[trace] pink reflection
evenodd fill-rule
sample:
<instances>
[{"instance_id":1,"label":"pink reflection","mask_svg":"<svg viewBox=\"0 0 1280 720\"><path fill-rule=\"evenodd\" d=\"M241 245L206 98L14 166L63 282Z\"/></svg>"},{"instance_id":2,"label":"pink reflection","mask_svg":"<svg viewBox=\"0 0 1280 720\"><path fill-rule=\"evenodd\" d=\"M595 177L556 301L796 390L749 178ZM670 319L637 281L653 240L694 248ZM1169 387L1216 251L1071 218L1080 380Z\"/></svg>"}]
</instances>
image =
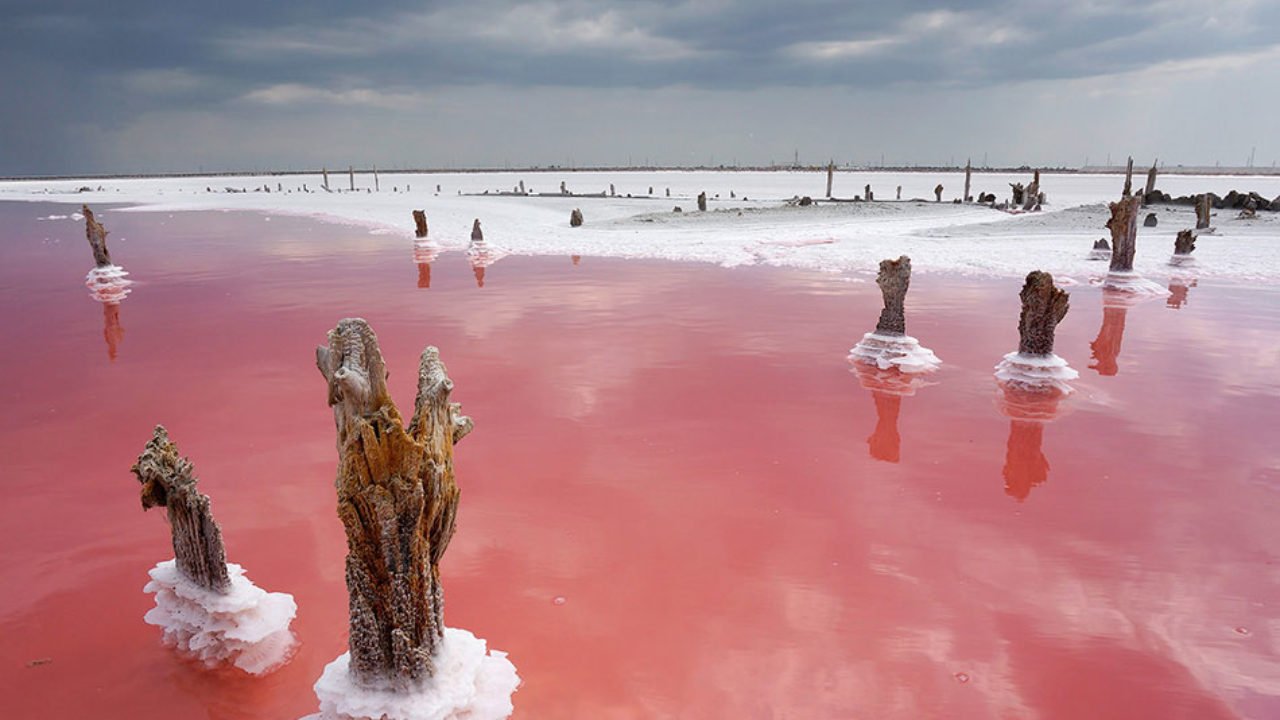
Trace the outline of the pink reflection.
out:
<instances>
[{"instance_id":1,"label":"pink reflection","mask_svg":"<svg viewBox=\"0 0 1280 720\"><path fill-rule=\"evenodd\" d=\"M1002 413L1010 418L1010 429L1006 447L1005 462L1002 471L1006 494L1021 502L1029 496L1032 489L1048 480L1050 465L1042 449L1044 427L1060 415L1060 403L1067 395L1055 387L1036 390L1007 385L1000 388L999 403Z\"/></svg>"},{"instance_id":2,"label":"pink reflection","mask_svg":"<svg viewBox=\"0 0 1280 720\"><path fill-rule=\"evenodd\" d=\"M871 457L890 463L898 463L901 457L900 450L901 440L898 428L898 422L902 397L914 395L917 389L927 384L923 376L917 373L905 373L897 368L882 369L863 362L851 361L852 370L858 376L860 385L871 392L877 415L875 430L867 440Z\"/></svg>"},{"instance_id":3,"label":"pink reflection","mask_svg":"<svg viewBox=\"0 0 1280 720\"><path fill-rule=\"evenodd\" d=\"M1103 376L1114 376L1118 374L1118 357L1121 351L1128 307L1132 302L1125 293L1108 290L1103 290L1103 322L1095 339L1090 343L1093 361L1090 367Z\"/></svg>"}]
</instances>

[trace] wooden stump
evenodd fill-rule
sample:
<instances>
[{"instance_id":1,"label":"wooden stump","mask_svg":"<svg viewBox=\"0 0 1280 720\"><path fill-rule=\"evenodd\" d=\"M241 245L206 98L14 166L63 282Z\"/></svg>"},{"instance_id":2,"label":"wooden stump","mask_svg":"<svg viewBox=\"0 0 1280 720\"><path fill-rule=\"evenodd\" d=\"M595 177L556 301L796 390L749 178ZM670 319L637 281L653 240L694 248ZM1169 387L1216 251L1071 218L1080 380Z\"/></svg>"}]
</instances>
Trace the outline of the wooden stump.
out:
<instances>
[{"instance_id":1,"label":"wooden stump","mask_svg":"<svg viewBox=\"0 0 1280 720\"><path fill-rule=\"evenodd\" d=\"M1148 203L1155 190L1157 174L1157 161L1153 161L1153 164L1148 172L1142 200L1142 205L1145 207Z\"/></svg>"},{"instance_id":2,"label":"wooden stump","mask_svg":"<svg viewBox=\"0 0 1280 720\"><path fill-rule=\"evenodd\" d=\"M1195 208L1196 216L1196 229L1205 229L1210 227L1212 206L1212 197L1208 192L1197 196Z\"/></svg>"},{"instance_id":3,"label":"wooden stump","mask_svg":"<svg viewBox=\"0 0 1280 720\"><path fill-rule=\"evenodd\" d=\"M1069 294L1055 286L1051 274L1041 271L1030 272L1020 293L1022 308L1019 323L1019 353L1042 356L1053 354L1056 327L1066 315L1069 307Z\"/></svg>"},{"instance_id":4,"label":"wooden stump","mask_svg":"<svg viewBox=\"0 0 1280 720\"><path fill-rule=\"evenodd\" d=\"M827 171L826 197L831 198L833 197L834 165L833 162L828 164Z\"/></svg>"},{"instance_id":5,"label":"wooden stump","mask_svg":"<svg viewBox=\"0 0 1280 720\"><path fill-rule=\"evenodd\" d=\"M967 203L973 201L970 194L971 186L971 175L972 171L971 162L967 159L965 169L965 178L963 196L963 201Z\"/></svg>"},{"instance_id":6,"label":"wooden stump","mask_svg":"<svg viewBox=\"0 0 1280 720\"><path fill-rule=\"evenodd\" d=\"M1133 161L1132 157L1128 157L1125 179L1122 193L1122 197L1127 198L1132 195L1132 183Z\"/></svg>"},{"instance_id":7,"label":"wooden stump","mask_svg":"<svg viewBox=\"0 0 1280 720\"><path fill-rule=\"evenodd\" d=\"M329 181L329 177L327 172L327 168L322 168L323 180L323 187L326 191L330 191Z\"/></svg>"},{"instance_id":8,"label":"wooden stump","mask_svg":"<svg viewBox=\"0 0 1280 720\"><path fill-rule=\"evenodd\" d=\"M1105 226L1110 230L1112 250L1110 270L1114 272L1127 272L1132 271L1134 254L1136 249L1137 219L1140 207L1140 199L1131 195L1109 205L1111 217Z\"/></svg>"},{"instance_id":9,"label":"wooden stump","mask_svg":"<svg viewBox=\"0 0 1280 720\"><path fill-rule=\"evenodd\" d=\"M1010 183L1011 191L1012 195L1011 204L1018 207L1022 206L1026 192L1024 186L1020 183Z\"/></svg>"},{"instance_id":10,"label":"wooden stump","mask_svg":"<svg viewBox=\"0 0 1280 720\"><path fill-rule=\"evenodd\" d=\"M899 336L906 334L904 303L909 286L911 271L911 260L904 255L895 260L885 259L880 262L876 281L881 291L884 305L876 327L876 333Z\"/></svg>"},{"instance_id":11,"label":"wooden stump","mask_svg":"<svg viewBox=\"0 0 1280 720\"><path fill-rule=\"evenodd\" d=\"M164 427L157 424L153 437L130 470L142 485L140 496L143 510L158 506L167 508L177 568L190 580L209 591L226 592L230 586L221 531L210 510L209 498L198 491L193 465L187 458L181 457L175 444L171 442Z\"/></svg>"},{"instance_id":12,"label":"wooden stump","mask_svg":"<svg viewBox=\"0 0 1280 720\"><path fill-rule=\"evenodd\" d=\"M1025 189L1022 205L1023 211L1030 211L1036 208L1039 202L1040 194L1040 171L1035 169L1033 179L1029 186Z\"/></svg>"},{"instance_id":13,"label":"wooden stump","mask_svg":"<svg viewBox=\"0 0 1280 720\"><path fill-rule=\"evenodd\" d=\"M944 188L942 184L938 184L934 189L935 199L936 202L940 202L941 198Z\"/></svg>"},{"instance_id":14,"label":"wooden stump","mask_svg":"<svg viewBox=\"0 0 1280 720\"><path fill-rule=\"evenodd\" d=\"M1184 256L1189 255L1195 250L1195 244L1196 238L1193 230L1180 230L1175 239L1175 255L1180 255Z\"/></svg>"},{"instance_id":15,"label":"wooden stump","mask_svg":"<svg viewBox=\"0 0 1280 720\"><path fill-rule=\"evenodd\" d=\"M705 192L701 192L697 197L697 206L699 211L705 212L707 209L707 198Z\"/></svg>"},{"instance_id":16,"label":"wooden stump","mask_svg":"<svg viewBox=\"0 0 1280 720\"><path fill-rule=\"evenodd\" d=\"M484 239L479 219L478 218L473 221L473 226L470 237L472 241L483 241Z\"/></svg>"},{"instance_id":17,"label":"wooden stump","mask_svg":"<svg viewBox=\"0 0 1280 720\"><path fill-rule=\"evenodd\" d=\"M865 198L868 202L874 200L874 197L871 184L867 184L865 187Z\"/></svg>"},{"instance_id":18,"label":"wooden stump","mask_svg":"<svg viewBox=\"0 0 1280 720\"><path fill-rule=\"evenodd\" d=\"M420 239L428 237L428 226L424 210L414 210L412 213L415 224L415 237Z\"/></svg>"},{"instance_id":19,"label":"wooden stump","mask_svg":"<svg viewBox=\"0 0 1280 720\"><path fill-rule=\"evenodd\" d=\"M110 257L106 242L107 231L101 223L97 222L91 209L86 205L82 205L82 213L85 219L87 240L91 247L96 267L108 267L113 264Z\"/></svg>"},{"instance_id":20,"label":"wooden stump","mask_svg":"<svg viewBox=\"0 0 1280 720\"><path fill-rule=\"evenodd\" d=\"M571 212L570 221L570 227L580 227L584 221L583 213L579 209L575 209Z\"/></svg>"},{"instance_id":21,"label":"wooden stump","mask_svg":"<svg viewBox=\"0 0 1280 720\"><path fill-rule=\"evenodd\" d=\"M350 671L355 681L370 688L410 689L434 673L433 659L443 637L443 595L438 565L454 532L459 493L453 474L453 448L473 427L449 398L453 385L435 347L425 348L420 360L414 416L406 428L385 384L387 371L374 333L363 319L344 319L329 333L327 346L317 347L317 365L328 384L328 402L334 409L339 457L337 479L338 513L347 535L346 581L349 593L349 633Z\"/></svg>"}]
</instances>

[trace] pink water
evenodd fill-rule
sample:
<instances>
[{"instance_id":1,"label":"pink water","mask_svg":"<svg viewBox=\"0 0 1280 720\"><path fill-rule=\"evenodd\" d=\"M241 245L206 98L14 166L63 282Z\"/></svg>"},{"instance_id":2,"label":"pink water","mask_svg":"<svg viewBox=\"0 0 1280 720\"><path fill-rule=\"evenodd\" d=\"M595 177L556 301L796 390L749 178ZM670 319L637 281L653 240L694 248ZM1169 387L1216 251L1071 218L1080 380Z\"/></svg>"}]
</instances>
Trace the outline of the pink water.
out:
<instances>
[{"instance_id":1,"label":"pink water","mask_svg":"<svg viewBox=\"0 0 1280 720\"><path fill-rule=\"evenodd\" d=\"M0 301L6 325L0 429L0 718L296 718L317 708L310 685L345 646L344 537L334 511L335 430L312 352L341 316L365 316L378 332L398 402L410 407L418 352L437 344L477 429L458 447L459 529L444 562L448 620L510 653L525 682L515 697L517 718L1280 718L1280 290L1199 280L1166 299L1104 311L1100 290L1073 286L1070 313L1058 330L1058 352L1082 373L1074 394L1054 408L1021 405L996 393L991 366L1016 346L1017 280L958 278L918 268L908 299L908 329L946 363L927 386L906 389L846 365L845 353L875 323L880 301L874 283L809 272L581 259L505 259L478 273L457 253L418 266L409 240L315 221L232 213L162 215L102 211L114 257L138 282L117 309L91 301L81 281L92 260L79 222L35 219L69 207L0 204ZM295 594L301 650L290 665L262 680L178 660L144 621L146 570L172 555L163 515L142 512L129 466L160 422L194 463L227 539L228 553L263 588ZM1007 415L1057 415L1045 423Z\"/></svg>"}]
</instances>

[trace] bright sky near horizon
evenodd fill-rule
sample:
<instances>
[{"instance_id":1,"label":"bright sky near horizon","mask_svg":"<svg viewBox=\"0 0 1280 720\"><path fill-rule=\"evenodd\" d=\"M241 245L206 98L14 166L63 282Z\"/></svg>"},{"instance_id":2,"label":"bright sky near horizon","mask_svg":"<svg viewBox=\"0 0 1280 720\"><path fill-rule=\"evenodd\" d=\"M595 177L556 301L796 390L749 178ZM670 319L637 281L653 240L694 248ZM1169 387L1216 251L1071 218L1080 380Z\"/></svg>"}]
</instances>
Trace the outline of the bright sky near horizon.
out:
<instances>
[{"instance_id":1,"label":"bright sky near horizon","mask_svg":"<svg viewBox=\"0 0 1280 720\"><path fill-rule=\"evenodd\" d=\"M533 0L525 3L477 0L268 3L119 2L0 0L0 175L280 169L377 165L384 168L789 163L796 152L806 162L941 164L986 158L991 165L1078 165L1135 158L1191 165L1271 165L1279 159L1280 3L1275 0L1158 0L1154 2L1011 0L868 2L860 0Z\"/></svg>"}]
</instances>

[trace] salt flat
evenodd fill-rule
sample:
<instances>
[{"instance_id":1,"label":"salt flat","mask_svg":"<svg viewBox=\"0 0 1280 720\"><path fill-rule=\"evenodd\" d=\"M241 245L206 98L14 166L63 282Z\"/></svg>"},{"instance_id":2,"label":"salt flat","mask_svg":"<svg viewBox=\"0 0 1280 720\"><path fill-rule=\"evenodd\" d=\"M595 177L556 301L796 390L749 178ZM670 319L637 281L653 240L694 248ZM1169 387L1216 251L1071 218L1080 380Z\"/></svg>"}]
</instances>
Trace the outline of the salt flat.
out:
<instances>
[{"instance_id":1,"label":"salt flat","mask_svg":"<svg viewBox=\"0 0 1280 720\"><path fill-rule=\"evenodd\" d=\"M365 227L379 235L412 237L411 210L425 209L431 230L429 239L446 251L467 248L473 219L480 218L488 245L502 252L529 255L577 255L707 262L728 266L763 264L859 274L871 273L880 259L908 253L918 273L945 272L1015 277L1037 268L1082 280L1106 270L1104 264L1085 260L1092 241L1107 235L1105 202L1118 198L1123 179L1117 175L1045 174L1041 184L1049 199L1043 213L1012 215L980 206L932 202L934 185L942 183L946 202L959 196L964 183L961 173L838 172L834 195L849 199L871 184L879 203L827 203L820 200L825 191L825 172L736 172L732 171L604 172L545 171L423 174L382 173L376 193L372 174L356 174L352 193L347 173L330 172L330 192L323 192L321 175L12 181L0 182L0 200L124 205L126 211L159 212L218 210L313 216ZM1280 280L1280 213L1259 212L1257 220L1239 220L1236 211L1222 209L1215 218L1218 233L1200 238L1195 271L1201 276L1253 280ZM1173 234L1195 224L1190 208L1153 207L1161 223L1155 228L1140 228L1135 270L1157 278L1168 274ZM1156 187L1175 196L1202 192L1255 191L1267 198L1280 196L1280 177L1178 176L1161 176ZM1007 199L1010 182L1029 182L1030 174L974 173L972 193L991 192ZM786 207L784 201L801 194L820 199L814 207ZM569 213L579 207L587 218L583 228L569 228ZM707 192L709 212L697 214L695 196ZM571 193L607 195L603 197L559 196L561 181ZM528 191L551 196L509 194L523 181ZM904 201L891 203L900 185ZM607 196L612 182L617 196Z\"/></svg>"}]
</instances>

